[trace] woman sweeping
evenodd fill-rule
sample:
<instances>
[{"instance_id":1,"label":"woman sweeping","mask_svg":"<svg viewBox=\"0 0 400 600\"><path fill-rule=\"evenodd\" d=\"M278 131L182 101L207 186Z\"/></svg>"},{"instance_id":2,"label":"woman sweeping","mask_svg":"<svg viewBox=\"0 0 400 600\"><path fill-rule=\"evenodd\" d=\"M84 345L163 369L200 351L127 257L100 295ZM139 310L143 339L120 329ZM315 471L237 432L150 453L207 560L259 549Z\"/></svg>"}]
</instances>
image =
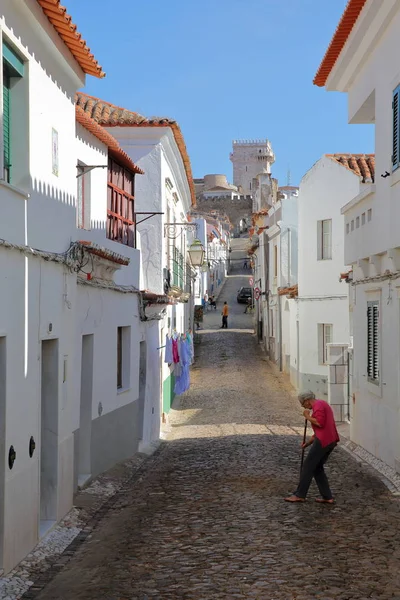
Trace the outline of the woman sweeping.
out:
<instances>
[{"instance_id":1,"label":"woman sweeping","mask_svg":"<svg viewBox=\"0 0 400 600\"><path fill-rule=\"evenodd\" d=\"M306 498L312 479L314 478L318 487L321 497L316 499L317 502L322 503L333 504L334 500L330 489L328 480L324 470L324 465L339 441L339 437L336 426L332 409L330 405L325 401L316 399L314 393L309 391L301 394L298 397L300 403L304 409L303 414L306 420L311 423L314 433L310 440L302 444L302 448L311 447L309 452L304 462L299 484L295 493L291 496L284 499L288 502L304 502Z\"/></svg>"}]
</instances>

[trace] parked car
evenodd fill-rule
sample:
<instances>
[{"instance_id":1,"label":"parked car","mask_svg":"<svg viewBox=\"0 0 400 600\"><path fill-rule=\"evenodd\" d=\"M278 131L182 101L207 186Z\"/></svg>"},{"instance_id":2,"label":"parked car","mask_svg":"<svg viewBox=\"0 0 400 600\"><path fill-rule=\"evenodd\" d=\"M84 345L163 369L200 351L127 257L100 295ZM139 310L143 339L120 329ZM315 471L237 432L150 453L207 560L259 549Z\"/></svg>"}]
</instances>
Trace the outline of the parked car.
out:
<instances>
[{"instance_id":1,"label":"parked car","mask_svg":"<svg viewBox=\"0 0 400 600\"><path fill-rule=\"evenodd\" d=\"M252 291L250 287L241 287L238 292L237 298L237 302L240 303L247 303L248 301L252 296Z\"/></svg>"}]
</instances>

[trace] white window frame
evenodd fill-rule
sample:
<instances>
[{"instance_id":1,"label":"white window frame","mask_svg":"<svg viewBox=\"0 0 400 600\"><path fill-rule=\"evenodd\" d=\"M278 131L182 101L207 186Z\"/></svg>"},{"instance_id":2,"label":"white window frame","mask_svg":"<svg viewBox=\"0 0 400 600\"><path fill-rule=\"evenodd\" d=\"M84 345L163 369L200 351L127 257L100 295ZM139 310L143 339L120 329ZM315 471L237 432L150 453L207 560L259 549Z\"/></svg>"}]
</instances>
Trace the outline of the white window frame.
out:
<instances>
[{"instance_id":1,"label":"white window frame","mask_svg":"<svg viewBox=\"0 0 400 600\"><path fill-rule=\"evenodd\" d=\"M317 223L317 256L318 260L332 260L332 219L326 219L324 220L319 220Z\"/></svg>"},{"instance_id":2,"label":"white window frame","mask_svg":"<svg viewBox=\"0 0 400 600\"><path fill-rule=\"evenodd\" d=\"M324 365L328 365L328 352L327 345L333 342L333 324L323 323L318 323L318 346L319 364Z\"/></svg>"}]
</instances>

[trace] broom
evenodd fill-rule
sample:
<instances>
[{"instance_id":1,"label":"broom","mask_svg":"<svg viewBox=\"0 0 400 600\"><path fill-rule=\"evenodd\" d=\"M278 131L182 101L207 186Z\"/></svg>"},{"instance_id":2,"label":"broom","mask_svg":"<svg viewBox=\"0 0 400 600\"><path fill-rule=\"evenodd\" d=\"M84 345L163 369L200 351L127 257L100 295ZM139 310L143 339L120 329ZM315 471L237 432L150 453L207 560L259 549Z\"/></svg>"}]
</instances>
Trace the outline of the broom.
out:
<instances>
[{"instance_id":1,"label":"broom","mask_svg":"<svg viewBox=\"0 0 400 600\"><path fill-rule=\"evenodd\" d=\"M306 418L305 420L303 437L303 447L305 443L306 443L307 430L307 426L308 422ZM305 450L304 446L302 449L301 459L300 472L300 478L301 476L304 459Z\"/></svg>"}]
</instances>

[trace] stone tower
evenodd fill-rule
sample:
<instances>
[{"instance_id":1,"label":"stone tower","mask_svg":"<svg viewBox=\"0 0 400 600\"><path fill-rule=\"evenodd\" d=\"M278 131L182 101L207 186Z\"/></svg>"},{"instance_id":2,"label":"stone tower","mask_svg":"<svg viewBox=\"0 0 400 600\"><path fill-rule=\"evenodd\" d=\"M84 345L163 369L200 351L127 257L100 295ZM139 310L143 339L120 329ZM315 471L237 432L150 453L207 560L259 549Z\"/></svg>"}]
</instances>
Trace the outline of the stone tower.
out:
<instances>
[{"instance_id":1,"label":"stone tower","mask_svg":"<svg viewBox=\"0 0 400 600\"><path fill-rule=\"evenodd\" d=\"M242 194L247 195L253 195L255 182L253 180L262 172L267 173L271 173L271 165L275 162L275 158L270 141L266 139L262 140L233 140L233 150L230 155L230 159L233 164L233 184L238 187Z\"/></svg>"}]
</instances>

